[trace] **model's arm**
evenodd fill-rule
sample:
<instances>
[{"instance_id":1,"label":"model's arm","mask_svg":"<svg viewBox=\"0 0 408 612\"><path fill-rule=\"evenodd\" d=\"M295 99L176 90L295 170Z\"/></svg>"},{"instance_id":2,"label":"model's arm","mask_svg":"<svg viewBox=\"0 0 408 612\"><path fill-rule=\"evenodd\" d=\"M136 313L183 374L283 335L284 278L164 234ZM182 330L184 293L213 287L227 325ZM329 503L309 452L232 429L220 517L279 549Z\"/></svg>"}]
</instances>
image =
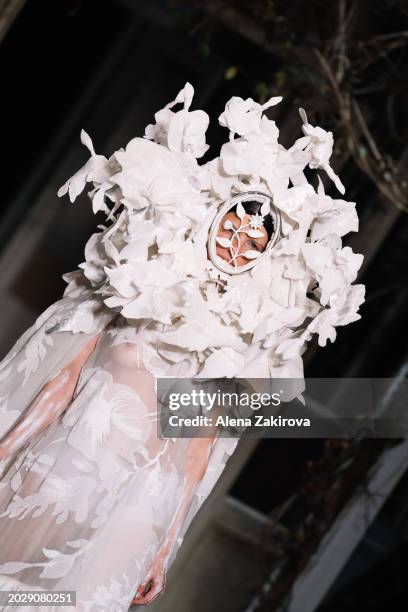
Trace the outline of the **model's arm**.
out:
<instances>
[{"instance_id":1,"label":"model's arm","mask_svg":"<svg viewBox=\"0 0 408 612\"><path fill-rule=\"evenodd\" d=\"M99 336L97 335L92 338L71 362L58 372L56 376L45 384L21 419L0 441L0 461L6 459L21 448L27 441L45 429L65 410L72 398L83 366L94 349Z\"/></svg>"},{"instance_id":2,"label":"model's arm","mask_svg":"<svg viewBox=\"0 0 408 612\"><path fill-rule=\"evenodd\" d=\"M143 582L139 587L132 603L139 605L149 605L161 593L165 586L165 572L168 559L172 551L177 536L186 516L192 500L195 489L202 479L206 471L212 448L216 434L216 427L214 427L214 437L202 438L193 438L190 440L187 452L185 468L185 484L182 497L179 504L178 509L172 520L165 540L159 552L156 556Z\"/></svg>"}]
</instances>

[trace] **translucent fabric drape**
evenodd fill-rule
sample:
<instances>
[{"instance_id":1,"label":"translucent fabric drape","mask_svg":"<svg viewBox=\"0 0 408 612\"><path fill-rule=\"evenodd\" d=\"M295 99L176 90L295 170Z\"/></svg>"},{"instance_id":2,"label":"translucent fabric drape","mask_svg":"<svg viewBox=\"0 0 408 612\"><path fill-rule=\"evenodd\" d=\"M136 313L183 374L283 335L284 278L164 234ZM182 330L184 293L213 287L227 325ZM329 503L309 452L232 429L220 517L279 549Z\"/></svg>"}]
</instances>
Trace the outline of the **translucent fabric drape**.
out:
<instances>
[{"instance_id":1,"label":"translucent fabric drape","mask_svg":"<svg viewBox=\"0 0 408 612\"><path fill-rule=\"evenodd\" d=\"M9 436L20 423L20 433L13 441L12 452L0 464L0 589L41 590L75 590L79 612L113 611L120 612L128 609L137 589L165 538L172 520L177 513L185 485L185 463L189 439L165 439L158 436L154 379L143 365L143 351L137 330L119 316L102 321L98 331L75 333L57 330L63 312L74 306L67 297L48 309L20 339L0 364L0 437ZM38 432L41 419L29 417L29 410L45 383L57 376L63 367L93 340L95 347L83 366L71 401L63 409L54 402L45 403L44 412L55 410L52 422ZM193 517L214 486L236 444L236 440L214 437L205 475L193 490L187 512L181 517L169 562L172 562ZM0 610L20 610L16 607L0 606ZM33 606L32 610L52 609Z\"/></svg>"}]
</instances>

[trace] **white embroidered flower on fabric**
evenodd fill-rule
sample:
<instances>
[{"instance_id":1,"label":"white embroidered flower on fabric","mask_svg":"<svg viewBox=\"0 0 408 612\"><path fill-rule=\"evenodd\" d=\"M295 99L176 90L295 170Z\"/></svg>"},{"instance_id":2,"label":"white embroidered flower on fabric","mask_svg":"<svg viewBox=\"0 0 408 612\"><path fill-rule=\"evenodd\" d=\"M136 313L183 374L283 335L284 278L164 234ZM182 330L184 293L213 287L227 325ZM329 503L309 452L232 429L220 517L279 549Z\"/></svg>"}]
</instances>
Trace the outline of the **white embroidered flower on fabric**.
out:
<instances>
[{"instance_id":1,"label":"white embroidered flower on fabric","mask_svg":"<svg viewBox=\"0 0 408 612\"><path fill-rule=\"evenodd\" d=\"M92 594L92 599L85 601L84 604L87 610L93 610L103 612L109 610L109 612L122 612L129 604L129 595L133 593L134 589L134 584L124 572L122 575L122 581L120 582L115 578L111 578L110 583L97 586Z\"/></svg>"},{"instance_id":2,"label":"white embroidered flower on fabric","mask_svg":"<svg viewBox=\"0 0 408 612\"><path fill-rule=\"evenodd\" d=\"M279 131L274 121L263 114L265 110L279 103L282 98L274 97L262 105L249 98L232 97L218 121L231 132L218 157L200 165L197 161L208 149L205 138L209 115L200 110L191 110L194 89L188 82L171 103L155 114L155 122L147 126L144 138L135 138L108 159L96 154L89 137L82 132L81 139L91 152L91 158L59 191L60 196L68 191L72 201L90 182L94 189L89 193L94 211L103 210L108 220L89 240L85 250L85 261L74 275L64 275L69 284L67 291L80 295L87 291L106 308L118 313L139 328L143 324L146 344L151 343L151 364L160 364L161 376L183 371L189 376L222 377L303 377L302 353L314 333L322 345L336 337L336 327L361 318L357 311L364 300L364 285L353 285L363 258L342 244L342 236L359 228L355 203L333 198L325 194L319 177L316 188L307 181L304 171L307 166L325 171L343 195L344 186L329 164L333 149L333 134L310 124L304 111L300 109L303 134L288 150L278 142ZM255 192L265 193L281 216L280 238L266 257L258 257L253 268L234 274L221 271L209 261L208 248L209 231L213 221L224 202L237 195ZM234 234L257 232L264 224L267 211L261 210L238 228L225 219L222 228ZM86 331L90 332L90 317L98 318L94 304L82 309ZM231 249L233 240L224 236L221 240ZM73 325L77 332L82 324L77 316Z\"/></svg>"}]
</instances>

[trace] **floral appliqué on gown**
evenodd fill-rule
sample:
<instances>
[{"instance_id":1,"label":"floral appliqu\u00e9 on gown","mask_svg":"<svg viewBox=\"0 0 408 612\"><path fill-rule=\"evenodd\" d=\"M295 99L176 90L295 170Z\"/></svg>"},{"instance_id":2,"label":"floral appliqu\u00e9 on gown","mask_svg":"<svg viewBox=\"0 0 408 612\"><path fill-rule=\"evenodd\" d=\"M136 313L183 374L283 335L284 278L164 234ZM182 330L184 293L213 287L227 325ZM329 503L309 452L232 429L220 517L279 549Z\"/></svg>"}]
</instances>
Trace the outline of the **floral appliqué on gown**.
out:
<instances>
[{"instance_id":1,"label":"floral appliqu\u00e9 on gown","mask_svg":"<svg viewBox=\"0 0 408 612\"><path fill-rule=\"evenodd\" d=\"M165 439L157 435L157 409L147 395L141 397L140 365L141 333L122 318L102 309L97 316L99 327L97 343L82 369L72 400L60 416L41 433L37 433L38 424L27 419L19 450L0 464L0 590L76 590L76 607L57 606L55 610L77 610L81 612L126 611L160 547L179 506L185 484L184 462L189 439ZM78 316L78 300L66 296L47 309L17 342L0 365L0 437L24 418L24 413L42 387L94 337L96 333L73 333L59 330L59 324L69 316ZM238 440L219 438L213 445L205 475L192 494L187 513L180 522L168 565L173 561L193 517L214 486ZM32 610L52 610L52 607L31 606ZM0 606L1 610L21 610L17 607Z\"/></svg>"}]
</instances>

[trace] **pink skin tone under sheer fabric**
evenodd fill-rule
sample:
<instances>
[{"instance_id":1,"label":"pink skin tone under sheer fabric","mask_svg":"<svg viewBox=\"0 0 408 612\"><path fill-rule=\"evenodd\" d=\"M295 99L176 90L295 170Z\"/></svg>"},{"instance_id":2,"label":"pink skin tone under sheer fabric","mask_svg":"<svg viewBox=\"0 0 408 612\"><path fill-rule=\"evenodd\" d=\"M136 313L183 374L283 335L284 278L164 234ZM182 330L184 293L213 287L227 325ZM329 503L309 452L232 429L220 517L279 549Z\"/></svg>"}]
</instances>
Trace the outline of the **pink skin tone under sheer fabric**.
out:
<instances>
[{"instance_id":1,"label":"pink skin tone under sheer fabric","mask_svg":"<svg viewBox=\"0 0 408 612\"><path fill-rule=\"evenodd\" d=\"M0 460L3 460L18 450L33 437L48 427L65 409L71 400L82 368L87 359L94 349L99 336L97 334L78 354L66 367L62 368L58 374L44 386L24 415L24 418L2 439L0 447Z\"/></svg>"},{"instance_id":2,"label":"pink skin tone under sheer fabric","mask_svg":"<svg viewBox=\"0 0 408 612\"><path fill-rule=\"evenodd\" d=\"M73 400L80 376L83 368L94 351L100 337L99 333L89 340L82 350L48 382L42 388L24 415L2 440L0 446L0 462L18 451L31 439L42 432L61 416ZM204 476L215 438L193 438L189 442L184 461L185 485L177 507L166 533L163 544L151 563L145 578L138 587L133 604L148 605L163 591L165 583L165 568L173 544L189 506L195 488ZM143 365L139 346L132 342L123 342L110 347L108 360L104 364L104 371L110 374L115 384L129 387L135 390L149 410L156 410L156 399L153 376ZM148 444L150 455L160 455L163 441L150 435ZM118 445L122 441L118 437Z\"/></svg>"}]
</instances>

